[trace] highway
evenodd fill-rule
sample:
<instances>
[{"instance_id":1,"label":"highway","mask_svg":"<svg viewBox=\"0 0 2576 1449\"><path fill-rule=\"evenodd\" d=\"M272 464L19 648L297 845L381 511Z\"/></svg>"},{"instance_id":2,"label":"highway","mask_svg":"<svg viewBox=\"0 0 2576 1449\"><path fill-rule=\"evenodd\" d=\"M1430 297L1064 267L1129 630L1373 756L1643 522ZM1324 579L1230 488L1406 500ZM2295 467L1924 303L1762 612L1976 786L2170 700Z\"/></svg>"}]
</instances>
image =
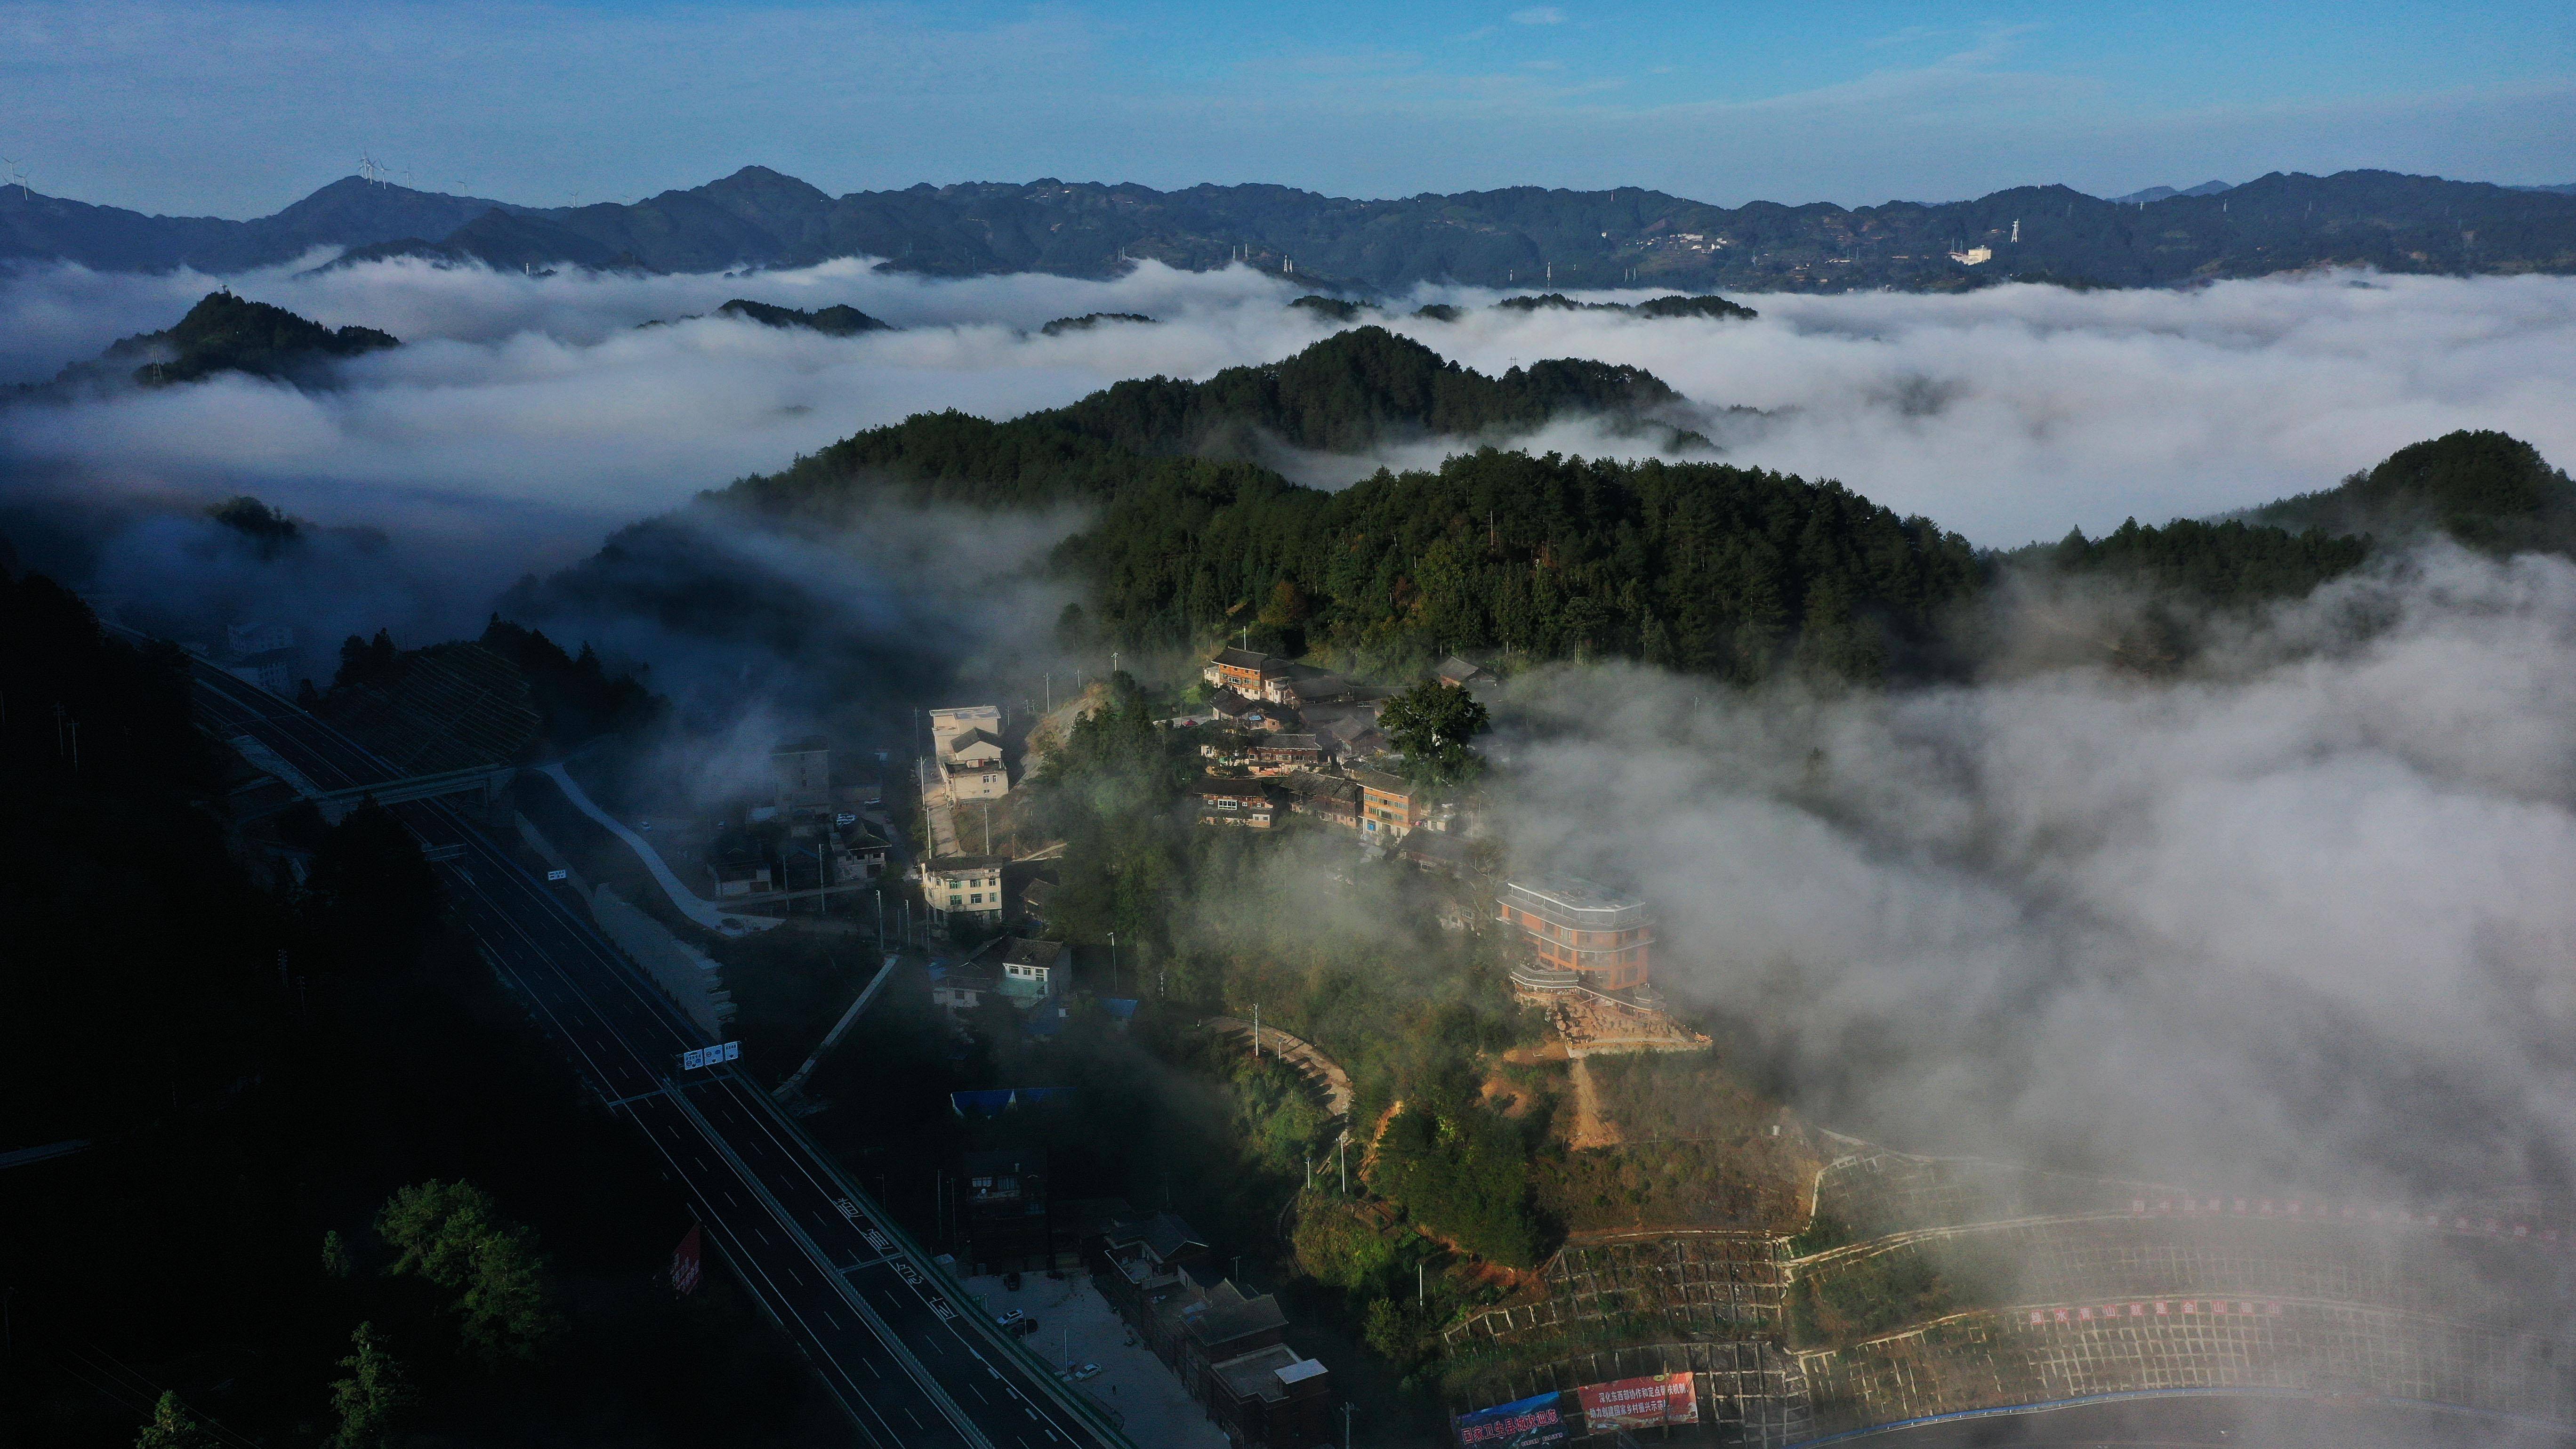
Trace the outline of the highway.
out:
<instances>
[{"instance_id":1,"label":"highway","mask_svg":"<svg viewBox=\"0 0 2576 1449\"><path fill-rule=\"evenodd\" d=\"M683 1073L679 1054L711 1043L562 898L444 804L422 801L392 807L437 861L461 917L491 964L541 1016L593 1090L644 1133L691 1199L709 1236L765 1309L793 1337L852 1420L863 1443L888 1449L1131 1449L1111 1420L953 1293L953 1283L758 1087L730 1066ZM285 700L201 664L194 670L199 723L220 738L251 735L325 791L362 787L395 774L363 748Z\"/></svg>"}]
</instances>

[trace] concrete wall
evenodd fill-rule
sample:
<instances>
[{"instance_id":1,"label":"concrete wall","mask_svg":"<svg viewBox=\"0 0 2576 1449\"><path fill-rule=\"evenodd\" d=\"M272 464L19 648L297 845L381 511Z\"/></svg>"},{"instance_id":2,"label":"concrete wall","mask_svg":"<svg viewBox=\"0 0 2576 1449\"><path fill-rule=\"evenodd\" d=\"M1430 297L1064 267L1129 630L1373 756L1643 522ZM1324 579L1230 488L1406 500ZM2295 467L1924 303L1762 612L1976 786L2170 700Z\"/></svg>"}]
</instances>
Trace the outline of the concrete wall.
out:
<instances>
[{"instance_id":1,"label":"concrete wall","mask_svg":"<svg viewBox=\"0 0 2576 1449\"><path fill-rule=\"evenodd\" d=\"M603 885L596 888L591 899L594 917L601 927L626 954L644 968L670 999L710 1036L723 1036L735 1013L716 961L679 939L665 927Z\"/></svg>"}]
</instances>

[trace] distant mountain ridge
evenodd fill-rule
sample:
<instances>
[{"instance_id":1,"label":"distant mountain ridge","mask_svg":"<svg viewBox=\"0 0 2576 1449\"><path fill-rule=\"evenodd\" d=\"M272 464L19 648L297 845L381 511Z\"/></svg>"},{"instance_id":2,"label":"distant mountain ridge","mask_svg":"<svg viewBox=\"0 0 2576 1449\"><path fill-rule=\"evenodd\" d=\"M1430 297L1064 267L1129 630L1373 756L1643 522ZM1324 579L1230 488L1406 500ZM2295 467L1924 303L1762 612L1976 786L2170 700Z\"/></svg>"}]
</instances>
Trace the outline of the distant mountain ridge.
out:
<instances>
[{"instance_id":1,"label":"distant mountain ridge","mask_svg":"<svg viewBox=\"0 0 2576 1449\"><path fill-rule=\"evenodd\" d=\"M2214 179L2184 190L2161 184L2109 199L2113 204L2141 205L2174 197L2202 197L2216 195L2232 189L2228 183Z\"/></svg>"},{"instance_id":2,"label":"distant mountain ridge","mask_svg":"<svg viewBox=\"0 0 2576 1449\"><path fill-rule=\"evenodd\" d=\"M1168 192L1119 183L971 183L839 196L756 165L702 186L625 203L539 209L345 178L273 216L245 222L156 216L0 190L0 259L61 259L103 269L228 271L284 263L320 247L347 247L352 258L411 256L513 269L566 265L674 272L801 266L843 256L872 255L901 270L952 276L1024 272L1103 278L1149 257L1186 270L1243 262L1318 286L1365 294L1433 283L1590 289L1628 285L1704 291L1960 290L2014 277L2105 287L2151 286L2340 264L2429 273L2576 272L2576 195L2374 171L2269 175L2213 194L2105 201L2062 186L2022 187L1955 203L1719 207L1644 189L1572 192L1533 188L1358 201L1273 185L1199 186Z\"/></svg>"}]
</instances>

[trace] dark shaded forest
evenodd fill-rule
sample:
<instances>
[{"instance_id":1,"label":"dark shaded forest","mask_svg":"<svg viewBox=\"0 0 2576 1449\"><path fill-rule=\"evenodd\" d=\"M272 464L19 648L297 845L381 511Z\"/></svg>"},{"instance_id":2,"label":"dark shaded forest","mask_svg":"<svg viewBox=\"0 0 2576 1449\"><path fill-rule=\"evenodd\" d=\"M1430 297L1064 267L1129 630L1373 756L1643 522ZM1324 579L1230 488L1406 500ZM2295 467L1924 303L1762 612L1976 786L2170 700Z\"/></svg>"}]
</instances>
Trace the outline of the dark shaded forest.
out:
<instances>
[{"instance_id":1,"label":"dark shaded forest","mask_svg":"<svg viewBox=\"0 0 2576 1449\"><path fill-rule=\"evenodd\" d=\"M276 819L266 851L238 851L224 754L192 726L183 659L173 645L132 647L104 635L85 604L44 577L0 575L0 987L22 1029L0 1100L12 1152L53 1145L55 1155L0 1166L0 1290L9 1296L8 1372L0 1378L0 1442L123 1448L169 1392L188 1420L269 1444L371 1446L400 1428L493 1445L836 1442L842 1421L756 1310L720 1275L685 1300L662 1277L689 1215L638 1139L602 1117L448 919L438 881L401 825L370 806L329 827L305 806Z\"/></svg>"}]
</instances>

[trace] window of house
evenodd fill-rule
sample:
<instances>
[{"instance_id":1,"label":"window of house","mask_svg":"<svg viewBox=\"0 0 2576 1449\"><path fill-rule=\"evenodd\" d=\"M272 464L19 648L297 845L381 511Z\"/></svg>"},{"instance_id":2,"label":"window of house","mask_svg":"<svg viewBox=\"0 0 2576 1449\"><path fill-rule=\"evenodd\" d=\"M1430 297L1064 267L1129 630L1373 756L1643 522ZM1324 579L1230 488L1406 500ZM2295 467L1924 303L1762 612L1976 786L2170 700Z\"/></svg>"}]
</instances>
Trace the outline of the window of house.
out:
<instances>
[{"instance_id":1,"label":"window of house","mask_svg":"<svg viewBox=\"0 0 2576 1449\"><path fill-rule=\"evenodd\" d=\"M970 896L970 902L976 904L981 904L983 900L982 893L975 893Z\"/></svg>"}]
</instances>

